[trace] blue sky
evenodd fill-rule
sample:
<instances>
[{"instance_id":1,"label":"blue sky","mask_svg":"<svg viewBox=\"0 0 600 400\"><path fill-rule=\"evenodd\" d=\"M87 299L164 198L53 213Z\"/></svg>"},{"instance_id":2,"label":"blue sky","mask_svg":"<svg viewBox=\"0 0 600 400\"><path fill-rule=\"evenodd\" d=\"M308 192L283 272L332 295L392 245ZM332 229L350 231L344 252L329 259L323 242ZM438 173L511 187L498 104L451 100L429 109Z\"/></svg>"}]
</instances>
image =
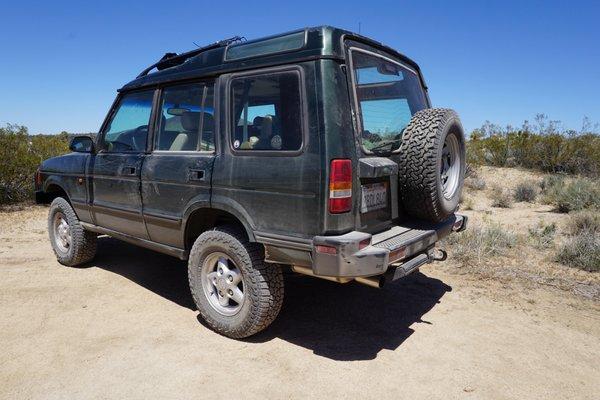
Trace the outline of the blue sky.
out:
<instances>
[{"instance_id":1,"label":"blue sky","mask_svg":"<svg viewBox=\"0 0 600 400\"><path fill-rule=\"evenodd\" d=\"M214 2L190 1L99 2L27 1L3 3L0 30L0 124L15 123L28 126L31 133L86 132L97 131L118 89L167 51L181 52L195 47L193 43L206 44L235 35L242 35L250 39L306 26L327 24L357 31L360 21L362 33L397 49L417 61L424 72L434 106L452 107L458 111L468 131L488 120L501 124L519 125L525 119L533 120L536 113L545 113L552 119L563 121L564 127L580 129L583 116L600 123L600 2L596 1L397 1L307 1L297 2L275 1Z\"/></svg>"}]
</instances>

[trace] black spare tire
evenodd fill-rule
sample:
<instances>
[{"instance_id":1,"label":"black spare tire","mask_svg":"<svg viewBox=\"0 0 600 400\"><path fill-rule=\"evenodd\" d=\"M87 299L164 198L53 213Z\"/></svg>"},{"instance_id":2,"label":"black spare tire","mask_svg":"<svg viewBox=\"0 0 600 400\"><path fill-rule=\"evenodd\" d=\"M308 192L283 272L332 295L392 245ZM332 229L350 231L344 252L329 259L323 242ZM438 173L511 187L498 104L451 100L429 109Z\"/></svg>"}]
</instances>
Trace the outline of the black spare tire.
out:
<instances>
[{"instance_id":1,"label":"black spare tire","mask_svg":"<svg viewBox=\"0 0 600 400\"><path fill-rule=\"evenodd\" d=\"M457 209L462 190L465 171L465 142L463 129L458 115L451 109L432 108L420 111L415 114L404 131L399 153L395 158L399 166L399 184L400 196L405 212L411 216L433 222L440 222L448 218Z\"/></svg>"}]
</instances>

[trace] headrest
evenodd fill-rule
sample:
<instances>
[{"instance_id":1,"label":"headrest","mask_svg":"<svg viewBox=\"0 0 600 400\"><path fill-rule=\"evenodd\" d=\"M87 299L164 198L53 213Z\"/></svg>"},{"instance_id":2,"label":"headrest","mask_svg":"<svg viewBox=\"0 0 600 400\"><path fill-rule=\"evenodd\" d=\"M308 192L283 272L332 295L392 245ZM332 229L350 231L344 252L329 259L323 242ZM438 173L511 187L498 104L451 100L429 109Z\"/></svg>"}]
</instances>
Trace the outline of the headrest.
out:
<instances>
[{"instance_id":1,"label":"headrest","mask_svg":"<svg viewBox=\"0 0 600 400\"><path fill-rule=\"evenodd\" d=\"M190 132L198 132L199 128L200 120L200 112L185 111L181 116L181 124L184 130Z\"/></svg>"},{"instance_id":2,"label":"headrest","mask_svg":"<svg viewBox=\"0 0 600 400\"><path fill-rule=\"evenodd\" d=\"M258 116L253 119L253 126L258 126L262 125L263 119L265 119L261 116Z\"/></svg>"}]
</instances>

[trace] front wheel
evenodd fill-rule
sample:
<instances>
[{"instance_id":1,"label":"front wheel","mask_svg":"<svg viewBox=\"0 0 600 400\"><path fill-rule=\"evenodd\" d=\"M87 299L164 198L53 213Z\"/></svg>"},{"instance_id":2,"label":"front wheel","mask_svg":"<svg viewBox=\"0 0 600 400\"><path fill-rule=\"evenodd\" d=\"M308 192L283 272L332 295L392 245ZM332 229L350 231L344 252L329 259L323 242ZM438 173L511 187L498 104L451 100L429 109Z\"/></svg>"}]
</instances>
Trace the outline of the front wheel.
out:
<instances>
[{"instance_id":1,"label":"front wheel","mask_svg":"<svg viewBox=\"0 0 600 400\"><path fill-rule=\"evenodd\" d=\"M264 249L258 244L249 242L241 232L234 227L224 226L205 232L197 238L191 250L188 265L188 275L191 292L201 316L208 325L218 333L234 338L243 338L255 334L269 326L279 313L283 299L283 277L281 269L276 265L271 265L264 262Z\"/></svg>"},{"instance_id":2,"label":"front wheel","mask_svg":"<svg viewBox=\"0 0 600 400\"><path fill-rule=\"evenodd\" d=\"M68 266L75 266L83 264L92 260L96 254L97 244L97 238L96 234L85 230L82 226L77 216L68 201L60 197L53 200L50 206L48 221L48 228L51 245L58 261L62 264Z\"/></svg>"}]
</instances>

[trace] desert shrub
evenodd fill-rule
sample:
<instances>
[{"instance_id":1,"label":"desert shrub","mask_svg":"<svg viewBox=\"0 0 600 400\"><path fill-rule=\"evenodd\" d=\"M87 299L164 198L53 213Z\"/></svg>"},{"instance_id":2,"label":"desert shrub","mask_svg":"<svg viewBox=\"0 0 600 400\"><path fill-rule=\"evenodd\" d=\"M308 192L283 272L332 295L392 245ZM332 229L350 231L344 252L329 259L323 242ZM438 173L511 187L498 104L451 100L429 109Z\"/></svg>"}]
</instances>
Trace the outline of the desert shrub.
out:
<instances>
[{"instance_id":1,"label":"desert shrub","mask_svg":"<svg viewBox=\"0 0 600 400\"><path fill-rule=\"evenodd\" d=\"M468 188L475 190L482 190L486 188L486 183L484 179L483 178L473 177L469 177L464 180L464 185Z\"/></svg>"},{"instance_id":2,"label":"desert shrub","mask_svg":"<svg viewBox=\"0 0 600 400\"><path fill-rule=\"evenodd\" d=\"M527 182L522 182L517 185L515 189L514 197L516 201L521 202L535 202L537 195L536 183L531 181L525 181Z\"/></svg>"},{"instance_id":3,"label":"desert shrub","mask_svg":"<svg viewBox=\"0 0 600 400\"><path fill-rule=\"evenodd\" d=\"M491 192L492 206L502 208L510 208L512 205L512 197L509 191L497 185L492 188Z\"/></svg>"},{"instance_id":4,"label":"desert shrub","mask_svg":"<svg viewBox=\"0 0 600 400\"><path fill-rule=\"evenodd\" d=\"M589 234L600 234L600 212L583 211L575 213L571 214L569 219L567 223L567 232L572 235L577 235L586 233Z\"/></svg>"},{"instance_id":5,"label":"desert shrub","mask_svg":"<svg viewBox=\"0 0 600 400\"><path fill-rule=\"evenodd\" d=\"M473 210L474 204L474 202L472 198L468 197L466 198L462 198L461 200L461 204L464 210Z\"/></svg>"},{"instance_id":6,"label":"desert shrub","mask_svg":"<svg viewBox=\"0 0 600 400\"><path fill-rule=\"evenodd\" d=\"M593 130L589 121L584 121L584 127L578 132L561 129L559 121L551 121L544 115L540 114L536 118L537 127L531 126L526 120L521 128L503 127L487 122L481 127L472 132L467 143L467 159L470 164L477 165L489 165L506 167L517 166L549 172L563 172L594 177L600 176L600 135L595 127Z\"/></svg>"},{"instance_id":7,"label":"desert shrub","mask_svg":"<svg viewBox=\"0 0 600 400\"><path fill-rule=\"evenodd\" d=\"M17 202L31 197L33 188L33 177L36 169L43 160L54 156L66 153L68 149L68 134L50 135L29 135L26 127L14 125L8 125L0 130L0 204Z\"/></svg>"},{"instance_id":8,"label":"desert shrub","mask_svg":"<svg viewBox=\"0 0 600 400\"><path fill-rule=\"evenodd\" d=\"M556 256L557 261L567 266L581 269L586 271L595 272L600 271L600 234L583 233L575 235L568 238L565 242L559 249Z\"/></svg>"},{"instance_id":9,"label":"desert shrub","mask_svg":"<svg viewBox=\"0 0 600 400\"><path fill-rule=\"evenodd\" d=\"M547 193L552 190L557 186L563 185L565 180L565 179L564 175L554 174L550 175L545 176L539 184L542 193Z\"/></svg>"},{"instance_id":10,"label":"desert shrub","mask_svg":"<svg viewBox=\"0 0 600 400\"><path fill-rule=\"evenodd\" d=\"M450 246L453 256L462 263L467 263L474 262L478 263L486 260L491 257L505 255L509 249L515 247L517 240L516 235L499 224L495 223L488 223L483 225L474 225L463 232L455 235L448 236L445 242Z\"/></svg>"},{"instance_id":11,"label":"desert shrub","mask_svg":"<svg viewBox=\"0 0 600 400\"><path fill-rule=\"evenodd\" d=\"M544 190L545 193L544 198L545 203L554 205L557 211L565 213L587 209L596 209L600 208L600 182L585 178L575 178L569 182L560 184L556 184Z\"/></svg>"},{"instance_id":12,"label":"desert shrub","mask_svg":"<svg viewBox=\"0 0 600 400\"><path fill-rule=\"evenodd\" d=\"M533 246L537 249L546 249L552 247L554 244L554 239L556 232L556 225L553 223L546 225L544 223L540 222L537 226L529 229L529 239Z\"/></svg>"}]
</instances>

